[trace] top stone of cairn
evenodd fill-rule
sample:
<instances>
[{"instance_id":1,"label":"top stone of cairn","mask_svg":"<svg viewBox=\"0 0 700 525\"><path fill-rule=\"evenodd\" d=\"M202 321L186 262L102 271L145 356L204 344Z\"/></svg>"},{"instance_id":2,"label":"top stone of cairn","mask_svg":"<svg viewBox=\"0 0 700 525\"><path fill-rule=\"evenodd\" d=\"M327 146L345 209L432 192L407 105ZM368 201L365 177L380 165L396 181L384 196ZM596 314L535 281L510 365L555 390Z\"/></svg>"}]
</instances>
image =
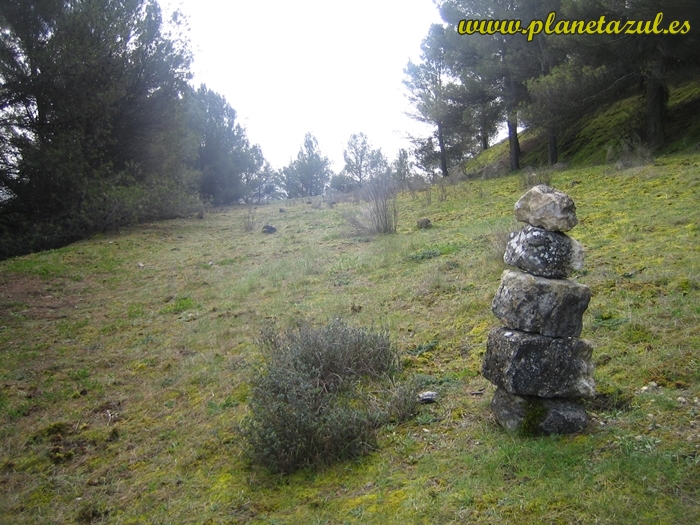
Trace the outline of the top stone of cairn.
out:
<instances>
[{"instance_id":1,"label":"top stone of cairn","mask_svg":"<svg viewBox=\"0 0 700 525\"><path fill-rule=\"evenodd\" d=\"M571 230L578 222L575 205L573 201L567 194L545 185L537 185L524 194L515 204L515 218L519 221L551 231L565 232Z\"/></svg>"}]
</instances>

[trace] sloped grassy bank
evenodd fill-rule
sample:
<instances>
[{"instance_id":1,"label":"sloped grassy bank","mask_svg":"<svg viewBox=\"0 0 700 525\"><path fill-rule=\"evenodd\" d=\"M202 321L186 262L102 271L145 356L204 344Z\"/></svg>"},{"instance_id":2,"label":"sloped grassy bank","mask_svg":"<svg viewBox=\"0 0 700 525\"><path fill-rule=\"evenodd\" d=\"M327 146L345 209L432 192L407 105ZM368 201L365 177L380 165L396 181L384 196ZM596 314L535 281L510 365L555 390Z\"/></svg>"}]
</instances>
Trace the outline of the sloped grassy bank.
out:
<instances>
[{"instance_id":1,"label":"sloped grassy bank","mask_svg":"<svg viewBox=\"0 0 700 525\"><path fill-rule=\"evenodd\" d=\"M0 262L0 523L697 523L700 519L700 369L697 362L700 349L700 154L660 157L652 164L620 171L606 166L552 173L552 184L575 198L581 223L572 233L587 249L586 269L575 277L594 291L581 336L593 341L599 396L588 407L594 418L586 434L536 439L508 435L495 425L488 409L493 387L478 375L486 334L497 322L489 310L502 270L502 246L513 223L511 207L524 190L518 176L462 183L428 199L424 193L400 196L399 234L371 237L354 237L342 215L358 205L312 206L299 202L265 207L226 209L199 220L174 220L97 237L61 249ZM289 326L299 318L321 325L336 316L355 326L386 328L400 351L405 375L418 375L440 395L439 403L425 407L408 423L382 426L377 434L378 450L365 458L288 476L274 476L246 465L237 425L246 414L250 378L261 358L254 341L262 328ZM431 230L415 230L416 219L426 216L436 225ZM266 222L278 227L273 236L259 233ZM251 217L257 224L251 232L244 227Z\"/></svg>"},{"instance_id":2,"label":"sloped grassy bank","mask_svg":"<svg viewBox=\"0 0 700 525\"><path fill-rule=\"evenodd\" d=\"M623 164L650 158L652 152L642 145L639 136L643 134L644 124L641 118L644 101L642 94L638 93L610 104L604 105L565 129L559 130L558 143L559 161L574 167L583 167L622 160ZM700 137L700 124L696 116L700 107L700 81L690 81L671 86L666 124L666 144L653 154L659 155L664 154L696 152ZM482 173L505 173L509 164L508 140L504 140L464 163L464 172L471 175ZM523 153L520 165L524 167L548 165L548 135L540 130L525 130L520 136L520 142Z\"/></svg>"}]
</instances>

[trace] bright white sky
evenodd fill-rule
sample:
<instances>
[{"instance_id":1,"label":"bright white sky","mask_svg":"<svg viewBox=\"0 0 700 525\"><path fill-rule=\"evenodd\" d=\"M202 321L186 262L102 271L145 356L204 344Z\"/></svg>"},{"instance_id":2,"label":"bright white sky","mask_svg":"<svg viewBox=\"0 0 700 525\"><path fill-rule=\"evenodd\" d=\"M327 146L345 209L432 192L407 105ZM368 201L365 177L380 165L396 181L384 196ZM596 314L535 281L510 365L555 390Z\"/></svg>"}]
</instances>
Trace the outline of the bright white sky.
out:
<instances>
[{"instance_id":1,"label":"bright white sky","mask_svg":"<svg viewBox=\"0 0 700 525\"><path fill-rule=\"evenodd\" d=\"M400 147L410 148L406 134L427 135L430 130L403 114L411 109L405 97L403 70L409 59L418 60L421 43L431 24L442 22L432 0L355 0L348 2L325 0L159 0L162 6L178 6L189 20L191 45L195 58L193 68L195 85L202 83L223 96L237 112L251 142L259 144L266 159L276 168L282 168L295 158L308 131L317 138L321 153L330 159L335 172L343 170L343 151L351 134L365 132L374 148L380 148L391 162Z\"/></svg>"}]
</instances>

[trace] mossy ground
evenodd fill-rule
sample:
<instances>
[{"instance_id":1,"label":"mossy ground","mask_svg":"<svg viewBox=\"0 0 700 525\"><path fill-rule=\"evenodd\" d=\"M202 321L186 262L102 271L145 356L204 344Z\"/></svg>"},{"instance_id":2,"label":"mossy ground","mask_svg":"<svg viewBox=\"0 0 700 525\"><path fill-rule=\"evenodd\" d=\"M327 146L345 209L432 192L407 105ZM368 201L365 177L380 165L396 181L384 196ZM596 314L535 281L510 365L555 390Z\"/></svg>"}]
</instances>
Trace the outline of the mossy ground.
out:
<instances>
[{"instance_id":1,"label":"mossy ground","mask_svg":"<svg viewBox=\"0 0 700 525\"><path fill-rule=\"evenodd\" d=\"M506 433L495 424L488 405L494 389L479 374L487 332L498 323L489 309L503 268L501 257L507 232L518 227L512 217L513 204L523 192L519 175L449 186L441 199L405 194L399 198L399 233L392 235L354 238L342 214L359 206L344 202L332 208L295 202L257 207L253 231L245 231L248 209L233 208L210 213L206 218L150 224L0 263L0 522L5 523L583 523L700 523L700 366L700 154L661 156L654 163L625 170L602 166L553 172L552 185L569 193L577 204L580 223L571 233L587 248L586 268L574 277L594 290L582 336L593 342L599 397L590 403L591 425L584 434L561 437L526 438ZM378 451L362 459L288 476L273 476L245 464L237 425L246 414L250 374L261 361L255 340L261 328L271 325L287 326L300 317L322 325L335 316L358 326L385 326L402 352L406 375L420 374L441 397L408 423L380 428ZM427 231L414 228L420 217L429 217L435 226ZM259 233L265 222L278 228L274 235Z\"/></svg>"}]
</instances>

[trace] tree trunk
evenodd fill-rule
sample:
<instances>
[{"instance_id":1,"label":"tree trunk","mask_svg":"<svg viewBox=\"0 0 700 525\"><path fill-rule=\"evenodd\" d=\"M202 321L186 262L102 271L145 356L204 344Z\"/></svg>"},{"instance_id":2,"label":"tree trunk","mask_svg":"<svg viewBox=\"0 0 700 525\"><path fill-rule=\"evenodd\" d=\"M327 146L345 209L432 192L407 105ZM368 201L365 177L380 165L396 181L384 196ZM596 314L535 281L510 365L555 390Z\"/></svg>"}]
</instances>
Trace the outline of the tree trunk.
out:
<instances>
[{"instance_id":1,"label":"tree trunk","mask_svg":"<svg viewBox=\"0 0 700 525\"><path fill-rule=\"evenodd\" d=\"M663 57L658 57L648 72L646 78L646 125L647 143L653 150L664 144L665 138L664 122L668 95L668 90L665 81L665 69Z\"/></svg>"},{"instance_id":2,"label":"tree trunk","mask_svg":"<svg viewBox=\"0 0 700 525\"><path fill-rule=\"evenodd\" d=\"M548 147L548 161L550 165L554 165L558 163L557 139L556 130L554 127L548 127L548 136L549 140Z\"/></svg>"},{"instance_id":3,"label":"tree trunk","mask_svg":"<svg viewBox=\"0 0 700 525\"><path fill-rule=\"evenodd\" d=\"M513 110L508 112L507 124L509 141L509 146L510 168L512 172L520 169L519 161L520 149L517 131L517 111Z\"/></svg>"},{"instance_id":4,"label":"tree trunk","mask_svg":"<svg viewBox=\"0 0 700 525\"><path fill-rule=\"evenodd\" d=\"M442 123L437 124L438 135L438 139L440 154L440 167L443 177L448 177L447 159L445 146L443 134Z\"/></svg>"},{"instance_id":5,"label":"tree trunk","mask_svg":"<svg viewBox=\"0 0 700 525\"><path fill-rule=\"evenodd\" d=\"M486 151L489 147L488 135L484 132L482 131L480 138L481 140L481 145L482 151Z\"/></svg>"}]
</instances>

